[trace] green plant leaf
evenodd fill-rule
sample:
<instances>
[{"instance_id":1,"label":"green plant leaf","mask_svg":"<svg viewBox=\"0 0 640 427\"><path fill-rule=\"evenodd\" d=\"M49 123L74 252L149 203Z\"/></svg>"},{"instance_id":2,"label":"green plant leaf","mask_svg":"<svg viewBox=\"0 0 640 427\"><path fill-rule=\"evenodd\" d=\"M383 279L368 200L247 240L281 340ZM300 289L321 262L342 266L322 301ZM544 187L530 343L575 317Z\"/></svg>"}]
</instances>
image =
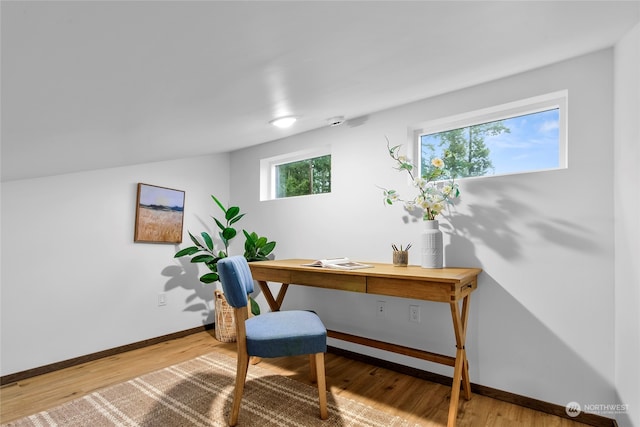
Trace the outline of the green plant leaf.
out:
<instances>
[{"instance_id":1,"label":"green plant leaf","mask_svg":"<svg viewBox=\"0 0 640 427\"><path fill-rule=\"evenodd\" d=\"M207 263L213 261L214 259L214 257L208 254L200 254L202 255L197 255L192 258L191 261L193 263L199 263L203 262Z\"/></svg>"},{"instance_id":2,"label":"green plant leaf","mask_svg":"<svg viewBox=\"0 0 640 427\"><path fill-rule=\"evenodd\" d=\"M213 283L219 280L219 278L218 274L214 273L208 273L201 276L199 280L204 283Z\"/></svg>"},{"instance_id":3,"label":"green plant leaf","mask_svg":"<svg viewBox=\"0 0 640 427\"><path fill-rule=\"evenodd\" d=\"M256 316L260 314L260 308L258 304L253 298L249 298L251 306L251 310L252 314Z\"/></svg>"},{"instance_id":4,"label":"green plant leaf","mask_svg":"<svg viewBox=\"0 0 640 427\"><path fill-rule=\"evenodd\" d=\"M233 206L229 208L225 214L225 219L230 220L237 216L240 212L240 211L239 207L235 206Z\"/></svg>"},{"instance_id":5,"label":"green plant leaf","mask_svg":"<svg viewBox=\"0 0 640 427\"><path fill-rule=\"evenodd\" d=\"M182 257L186 255L192 255L200 251L200 249L199 248L195 246L191 246L183 249L177 252L174 256L174 258L178 258Z\"/></svg>"},{"instance_id":6,"label":"green plant leaf","mask_svg":"<svg viewBox=\"0 0 640 427\"><path fill-rule=\"evenodd\" d=\"M401 146L402 145L397 145L393 147L389 147L389 141L387 138L387 145L389 152L393 158L396 153L396 152Z\"/></svg>"},{"instance_id":7,"label":"green plant leaf","mask_svg":"<svg viewBox=\"0 0 640 427\"><path fill-rule=\"evenodd\" d=\"M220 229L223 230L227 227L226 226L220 222L217 218L213 217L212 217Z\"/></svg>"},{"instance_id":8,"label":"green plant leaf","mask_svg":"<svg viewBox=\"0 0 640 427\"><path fill-rule=\"evenodd\" d=\"M255 246L258 248L260 248L264 246L267 242L267 238L265 237L261 237L255 242Z\"/></svg>"},{"instance_id":9,"label":"green plant leaf","mask_svg":"<svg viewBox=\"0 0 640 427\"><path fill-rule=\"evenodd\" d=\"M208 249L211 251L213 250L213 243L212 239L208 233L206 232L202 232L201 234L206 244Z\"/></svg>"},{"instance_id":10,"label":"green plant leaf","mask_svg":"<svg viewBox=\"0 0 640 427\"><path fill-rule=\"evenodd\" d=\"M266 256L267 255L271 253L275 248L276 246L276 242L272 241L267 243L260 249L260 253L261 253Z\"/></svg>"},{"instance_id":11,"label":"green plant leaf","mask_svg":"<svg viewBox=\"0 0 640 427\"><path fill-rule=\"evenodd\" d=\"M222 237L227 240L229 240L235 237L237 233L236 229L228 227L222 231Z\"/></svg>"},{"instance_id":12,"label":"green plant leaf","mask_svg":"<svg viewBox=\"0 0 640 427\"><path fill-rule=\"evenodd\" d=\"M250 256L251 256L256 253L257 249L251 240L247 240L246 239L244 249L245 247L245 257Z\"/></svg>"},{"instance_id":13,"label":"green plant leaf","mask_svg":"<svg viewBox=\"0 0 640 427\"><path fill-rule=\"evenodd\" d=\"M229 225L233 224L243 218L245 214L244 213L237 216L230 221L229 224Z\"/></svg>"},{"instance_id":14,"label":"green plant leaf","mask_svg":"<svg viewBox=\"0 0 640 427\"><path fill-rule=\"evenodd\" d=\"M189 232L190 233L188 233L191 239L196 246L200 248L204 248L204 247L198 240L198 239Z\"/></svg>"},{"instance_id":15,"label":"green plant leaf","mask_svg":"<svg viewBox=\"0 0 640 427\"><path fill-rule=\"evenodd\" d=\"M222 211L226 214L227 210L225 208L217 198L213 195L211 195L212 198Z\"/></svg>"}]
</instances>

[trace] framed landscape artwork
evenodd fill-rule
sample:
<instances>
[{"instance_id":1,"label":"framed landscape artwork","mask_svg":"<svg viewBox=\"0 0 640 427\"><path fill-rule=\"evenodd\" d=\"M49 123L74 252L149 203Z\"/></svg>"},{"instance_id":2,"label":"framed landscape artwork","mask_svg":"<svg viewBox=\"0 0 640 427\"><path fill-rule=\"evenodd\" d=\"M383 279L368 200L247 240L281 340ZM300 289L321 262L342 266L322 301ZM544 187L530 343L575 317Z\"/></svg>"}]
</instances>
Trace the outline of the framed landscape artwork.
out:
<instances>
[{"instance_id":1,"label":"framed landscape artwork","mask_svg":"<svg viewBox=\"0 0 640 427\"><path fill-rule=\"evenodd\" d=\"M134 238L134 242L173 243L182 243L185 191L183 191L145 184L138 182Z\"/></svg>"}]
</instances>

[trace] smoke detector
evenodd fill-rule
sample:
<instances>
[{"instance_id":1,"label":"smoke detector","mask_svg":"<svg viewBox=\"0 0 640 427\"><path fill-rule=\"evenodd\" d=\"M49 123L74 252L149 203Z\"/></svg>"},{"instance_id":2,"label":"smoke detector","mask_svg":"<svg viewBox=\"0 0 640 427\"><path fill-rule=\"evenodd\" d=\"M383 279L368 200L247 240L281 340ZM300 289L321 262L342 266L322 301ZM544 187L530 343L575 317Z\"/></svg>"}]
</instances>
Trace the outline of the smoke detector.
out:
<instances>
[{"instance_id":1,"label":"smoke detector","mask_svg":"<svg viewBox=\"0 0 640 427\"><path fill-rule=\"evenodd\" d=\"M338 116L334 117L327 119L329 126L333 127L338 126L344 123L345 119L345 117L343 116Z\"/></svg>"}]
</instances>

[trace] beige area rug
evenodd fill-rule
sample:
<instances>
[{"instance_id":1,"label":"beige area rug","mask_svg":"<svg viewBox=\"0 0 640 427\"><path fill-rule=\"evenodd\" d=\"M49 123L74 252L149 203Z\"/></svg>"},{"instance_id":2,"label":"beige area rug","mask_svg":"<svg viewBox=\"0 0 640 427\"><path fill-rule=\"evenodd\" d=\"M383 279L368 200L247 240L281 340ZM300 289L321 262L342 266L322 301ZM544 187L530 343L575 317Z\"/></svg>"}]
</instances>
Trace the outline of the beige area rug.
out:
<instances>
[{"instance_id":1,"label":"beige area rug","mask_svg":"<svg viewBox=\"0 0 640 427\"><path fill-rule=\"evenodd\" d=\"M134 379L90 394L62 405L7 424L2 426L76 426L80 427L115 426L148 426L158 427L181 426L226 426L232 399L236 366L235 359L214 352ZM315 426L328 427L339 426L386 427L411 425L404 420L344 398L328 395L329 420L319 420L317 389L312 386L278 375L259 365L251 365L249 370L240 412L239 426L290 426L300 427Z\"/></svg>"}]
</instances>

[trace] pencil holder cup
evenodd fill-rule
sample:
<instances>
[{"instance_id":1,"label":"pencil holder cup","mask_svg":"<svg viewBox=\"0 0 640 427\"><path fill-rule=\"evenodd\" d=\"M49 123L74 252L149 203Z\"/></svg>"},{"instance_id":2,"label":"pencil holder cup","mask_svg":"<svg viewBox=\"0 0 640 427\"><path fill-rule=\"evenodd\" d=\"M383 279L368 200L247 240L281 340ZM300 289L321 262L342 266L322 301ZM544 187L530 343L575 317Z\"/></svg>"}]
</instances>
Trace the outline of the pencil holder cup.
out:
<instances>
[{"instance_id":1,"label":"pencil holder cup","mask_svg":"<svg viewBox=\"0 0 640 427\"><path fill-rule=\"evenodd\" d=\"M407 266L408 264L408 251L406 250L401 250L395 251L394 249L393 254L393 265L396 266Z\"/></svg>"}]
</instances>

